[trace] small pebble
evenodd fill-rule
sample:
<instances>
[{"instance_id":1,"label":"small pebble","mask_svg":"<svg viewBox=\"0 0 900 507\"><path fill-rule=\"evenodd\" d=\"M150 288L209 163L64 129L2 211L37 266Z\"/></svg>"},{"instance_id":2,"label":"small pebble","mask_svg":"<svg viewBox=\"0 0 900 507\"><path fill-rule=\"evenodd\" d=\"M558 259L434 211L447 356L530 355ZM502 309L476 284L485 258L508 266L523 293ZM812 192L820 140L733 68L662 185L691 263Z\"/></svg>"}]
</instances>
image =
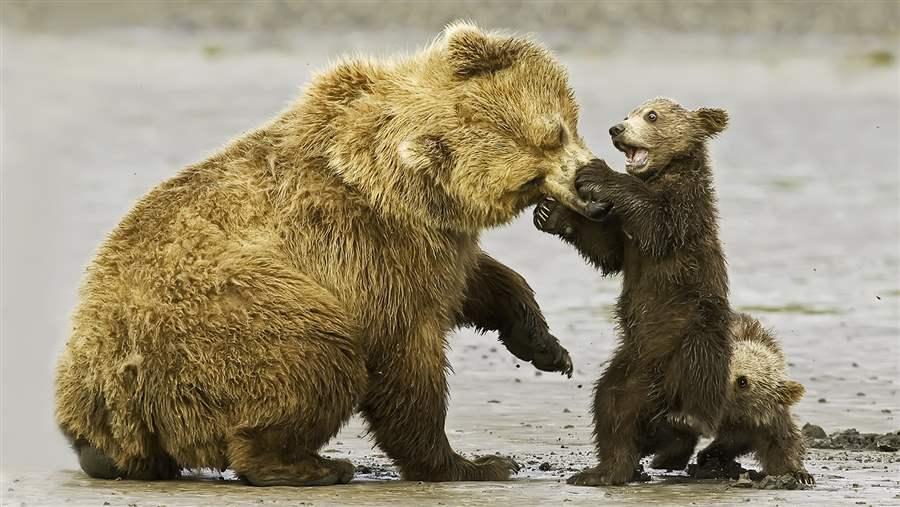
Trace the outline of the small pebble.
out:
<instances>
[{"instance_id":1,"label":"small pebble","mask_svg":"<svg viewBox=\"0 0 900 507\"><path fill-rule=\"evenodd\" d=\"M818 403L827 403L827 402L826 398L819 398L818 401Z\"/></svg>"},{"instance_id":2,"label":"small pebble","mask_svg":"<svg viewBox=\"0 0 900 507\"><path fill-rule=\"evenodd\" d=\"M548 471L552 468L549 462L544 462L539 466L539 470L544 471Z\"/></svg>"}]
</instances>

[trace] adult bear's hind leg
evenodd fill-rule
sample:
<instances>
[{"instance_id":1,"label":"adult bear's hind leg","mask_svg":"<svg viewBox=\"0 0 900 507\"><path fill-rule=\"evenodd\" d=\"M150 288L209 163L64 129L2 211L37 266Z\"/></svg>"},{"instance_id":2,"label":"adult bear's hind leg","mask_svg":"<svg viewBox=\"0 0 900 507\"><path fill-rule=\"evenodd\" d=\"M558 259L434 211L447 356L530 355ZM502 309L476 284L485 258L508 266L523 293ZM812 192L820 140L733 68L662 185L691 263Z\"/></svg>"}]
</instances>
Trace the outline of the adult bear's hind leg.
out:
<instances>
[{"instance_id":1,"label":"adult bear's hind leg","mask_svg":"<svg viewBox=\"0 0 900 507\"><path fill-rule=\"evenodd\" d=\"M236 413L236 427L227 438L227 457L229 466L251 484L259 486L309 486L348 483L356 471L350 461L322 458L318 453L322 446L335 436L346 421L350 418L367 386L367 371L355 321L327 291L310 282L301 286L297 279L296 291L269 299L270 294L261 294L254 304L262 311L248 331L257 333L253 340L259 347L245 350L243 360L256 363L244 389L246 398L239 401L240 408ZM285 279L271 283L285 284Z\"/></svg>"}]
</instances>

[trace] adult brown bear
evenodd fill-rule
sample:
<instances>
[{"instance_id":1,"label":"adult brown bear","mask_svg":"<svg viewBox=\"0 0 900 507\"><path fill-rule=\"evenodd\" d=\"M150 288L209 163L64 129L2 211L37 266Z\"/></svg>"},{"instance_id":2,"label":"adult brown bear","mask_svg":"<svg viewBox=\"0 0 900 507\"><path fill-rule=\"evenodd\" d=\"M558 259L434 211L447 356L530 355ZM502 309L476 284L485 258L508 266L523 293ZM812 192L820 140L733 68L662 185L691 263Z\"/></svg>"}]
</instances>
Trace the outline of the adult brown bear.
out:
<instances>
[{"instance_id":1,"label":"adult brown bear","mask_svg":"<svg viewBox=\"0 0 900 507\"><path fill-rule=\"evenodd\" d=\"M512 352L546 370L571 371L568 355L549 332L528 286L519 276L481 251L478 242L481 230L508 222L545 193L576 208L575 171L593 158L576 131L577 110L565 71L546 50L529 40L484 32L468 24L454 24L434 44L413 56L386 61L349 59L318 76L296 103L268 124L237 139L203 162L188 167L144 197L109 236L88 269L69 342L57 368L56 421L78 451L83 470L94 477L160 479L175 477L181 468L231 468L255 485L318 485L349 482L355 469L349 462L322 458L317 452L359 408L379 445L410 480L503 480L518 468L513 461L493 455L471 461L453 452L444 432L447 396L445 338L456 324L497 330Z\"/></svg>"}]
</instances>

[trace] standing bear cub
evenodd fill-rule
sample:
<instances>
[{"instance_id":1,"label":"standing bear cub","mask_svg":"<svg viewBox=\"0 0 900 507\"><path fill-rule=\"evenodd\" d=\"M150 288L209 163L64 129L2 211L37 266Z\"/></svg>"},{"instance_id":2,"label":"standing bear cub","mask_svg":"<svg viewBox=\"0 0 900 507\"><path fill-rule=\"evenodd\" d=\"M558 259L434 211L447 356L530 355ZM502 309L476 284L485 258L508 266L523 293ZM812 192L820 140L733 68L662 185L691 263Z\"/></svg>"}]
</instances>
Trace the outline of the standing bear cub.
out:
<instances>
[{"instance_id":1,"label":"standing bear cub","mask_svg":"<svg viewBox=\"0 0 900 507\"><path fill-rule=\"evenodd\" d=\"M600 159L578 173L576 186L592 208L610 210L607 218L599 223L586 219L552 200L543 201L533 212L537 228L557 234L573 245L605 274L623 272L625 281L615 310L621 336L616 353L595 386L593 407L594 435L599 464L570 478L569 483L581 485L623 484L631 479L640 460L654 440L679 441L697 443L694 429L683 425L660 428L659 423L675 417L710 435L719 424L728 393L730 356L728 285L724 255L718 238L717 211L705 141L725 129L728 115L719 109L688 110L669 99L658 98L646 102L610 130L614 145L626 154L628 175L614 172Z\"/></svg>"},{"instance_id":2,"label":"standing bear cub","mask_svg":"<svg viewBox=\"0 0 900 507\"><path fill-rule=\"evenodd\" d=\"M444 432L447 398L447 332L461 324L496 330L511 352L545 370L571 372L569 356L550 333L526 281L478 248L480 231L505 223L547 194L573 208L582 205L574 189L575 172L593 158L577 132L577 108L564 70L546 50L526 39L488 33L468 24L454 24L431 46L413 56L386 61L349 59L318 76L297 102L269 123L237 139L206 160L190 166L146 195L113 231L90 264L56 380L56 419L89 476L106 478L163 479L177 476L181 468L231 468L253 485L319 485L349 482L355 470L349 462L320 457L319 450L358 409L377 443L410 481L505 480L519 467L498 455L469 460L453 451Z\"/></svg>"}]
</instances>

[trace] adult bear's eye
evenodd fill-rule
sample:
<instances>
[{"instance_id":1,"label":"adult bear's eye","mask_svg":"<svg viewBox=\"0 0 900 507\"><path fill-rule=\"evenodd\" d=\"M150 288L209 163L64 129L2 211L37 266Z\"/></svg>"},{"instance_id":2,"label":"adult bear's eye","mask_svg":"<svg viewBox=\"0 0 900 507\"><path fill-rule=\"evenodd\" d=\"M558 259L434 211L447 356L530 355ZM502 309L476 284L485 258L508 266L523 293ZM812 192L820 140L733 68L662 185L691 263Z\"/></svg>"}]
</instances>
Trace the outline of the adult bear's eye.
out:
<instances>
[{"instance_id":1,"label":"adult bear's eye","mask_svg":"<svg viewBox=\"0 0 900 507\"><path fill-rule=\"evenodd\" d=\"M742 375L737 378L737 383L740 388L744 389L748 387L749 383L747 377Z\"/></svg>"},{"instance_id":2,"label":"adult bear's eye","mask_svg":"<svg viewBox=\"0 0 900 507\"><path fill-rule=\"evenodd\" d=\"M654 122L657 120L658 116L656 112L655 111L651 111L646 115L646 119L650 122Z\"/></svg>"}]
</instances>

